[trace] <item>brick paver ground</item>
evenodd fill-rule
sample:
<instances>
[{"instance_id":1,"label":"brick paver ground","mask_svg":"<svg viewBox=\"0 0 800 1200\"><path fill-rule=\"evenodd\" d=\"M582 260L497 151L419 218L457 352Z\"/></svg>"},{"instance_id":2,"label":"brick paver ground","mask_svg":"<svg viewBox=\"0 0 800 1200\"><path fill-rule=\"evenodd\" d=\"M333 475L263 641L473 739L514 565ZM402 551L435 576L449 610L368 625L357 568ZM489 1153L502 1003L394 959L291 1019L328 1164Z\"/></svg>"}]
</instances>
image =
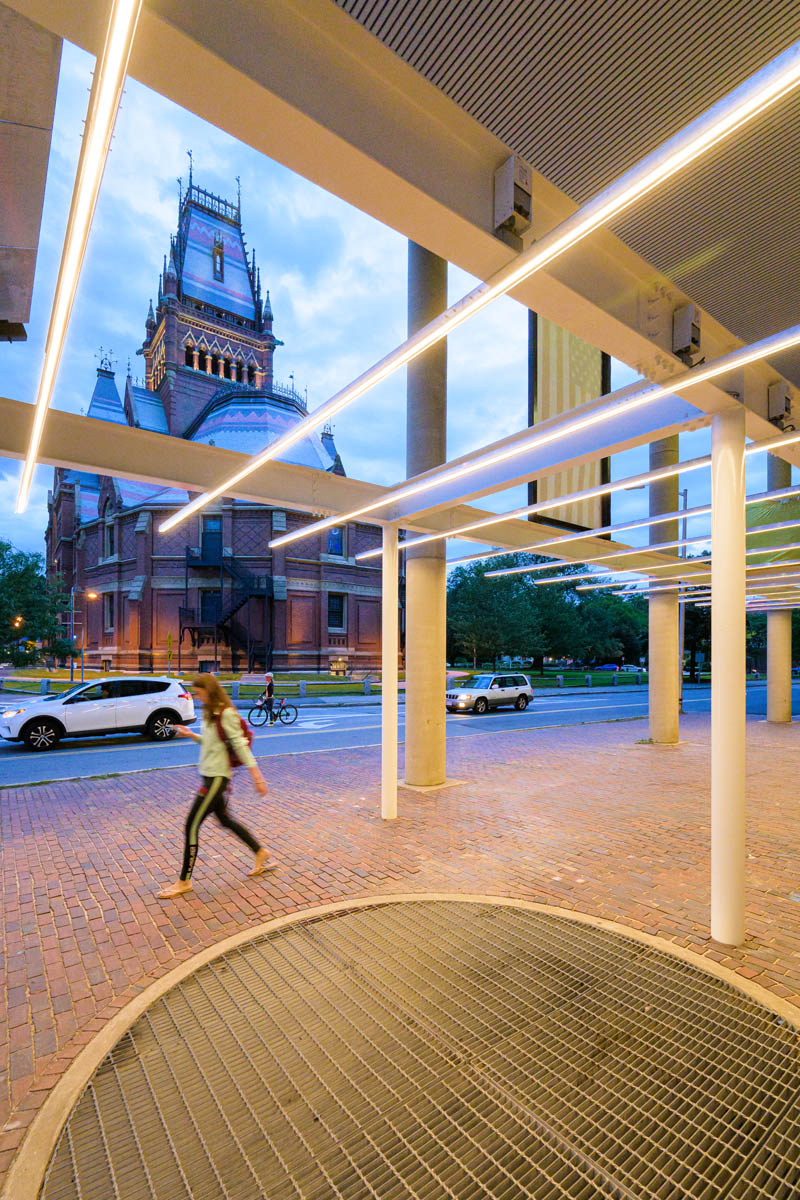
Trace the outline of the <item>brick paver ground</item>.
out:
<instances>
[{"instance_id":1,"label":"brick paver ground","mask_svg":"<svg viewBox=\"0 0 800 1200\"><path fill-rule=\"evenodd\" d=\"M13 789L0 793L2 845L2 967L8 985L0 1000L0 1179L42 1100L71 1060L120 1006L175 964L241 928L314 904L381 893L424 891L479 892L516 897L586 911L664 937L735 969L800 1008L800 787L797 770L800 726L772 727L754 721L748 725L748 941L737 951L718 946L708 939L709 720L691 715L682 722L683 745L670 748L635 744L648 731L642 722L494 733L449 742L449 773L464 785L431 794L400 791L400 819L386 824L378 816L379 751L368 749L271 758L264 764L273 791L266 800L257 800L247 776L234 784L234 809L265 836L284 865L279 873L251 881L244 876L252 863L238 842L210 821L203 828L193 895L174 902L158 902L155 892L177 874L182 823L197 779L193 770L181 768L113 778Z\"/></svg>"}]
</instances>

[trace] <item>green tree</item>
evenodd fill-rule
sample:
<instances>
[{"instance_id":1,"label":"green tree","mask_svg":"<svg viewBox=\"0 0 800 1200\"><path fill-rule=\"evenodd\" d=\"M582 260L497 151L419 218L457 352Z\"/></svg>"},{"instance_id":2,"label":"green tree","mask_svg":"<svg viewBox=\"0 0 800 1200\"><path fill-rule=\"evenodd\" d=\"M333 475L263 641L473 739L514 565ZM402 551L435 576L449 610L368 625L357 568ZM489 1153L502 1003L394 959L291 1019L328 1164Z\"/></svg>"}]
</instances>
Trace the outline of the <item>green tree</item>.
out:
<instances>
[{"instance_id":1,"label":"green tree","mask_svg":"<svg viewBox=\"0 0 800 1200\"><path fill-rule=\"evenodd\" d=\"M63 632L58 617L68 603L68 598L60 584L50 585L45 577L43 557L39 554L20 551L7 542L0 540L0 656L18 666L37 660L35 643L39 640L45 643L63 642Z\"/></svg>"}]
</instances>

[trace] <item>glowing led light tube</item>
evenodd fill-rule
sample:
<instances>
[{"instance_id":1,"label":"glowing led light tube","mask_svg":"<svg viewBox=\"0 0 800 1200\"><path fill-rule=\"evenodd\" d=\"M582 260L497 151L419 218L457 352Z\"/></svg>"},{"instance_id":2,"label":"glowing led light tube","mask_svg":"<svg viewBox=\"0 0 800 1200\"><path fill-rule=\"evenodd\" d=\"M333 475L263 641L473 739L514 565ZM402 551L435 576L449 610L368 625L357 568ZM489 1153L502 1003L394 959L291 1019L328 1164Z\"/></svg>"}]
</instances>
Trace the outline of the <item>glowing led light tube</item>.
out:
<instances>
[{"instance_id":1,"label":"glowing led light tube","mask_svg":"<svg viewBox=\"0 0 800 1200\"><path fill-rule=\"evenodd\" d=\"M112 0L110 17L103 49L95 69L84 132L49 325L29 444L21 474L15 510L21 514L27 507L31 484L81 271L113 130L125 80L129 58L141 7L141 0Z\"/></svg>"},{"instance_id":2,"label":"glowing led light tube","mask_svg":"<svg viewBox=\"0 0 800 1200\"><path fill-rule=\"evenodd\" d=\"M242 479L279 455L375 386L450 334L455 329L548 264L742 126L800 83L800 43L796 43L648 156L551 231L411 337L246 464L218 486L190 502L159 527L163 533L239 483Z\"/></svg>"}]
</instances>

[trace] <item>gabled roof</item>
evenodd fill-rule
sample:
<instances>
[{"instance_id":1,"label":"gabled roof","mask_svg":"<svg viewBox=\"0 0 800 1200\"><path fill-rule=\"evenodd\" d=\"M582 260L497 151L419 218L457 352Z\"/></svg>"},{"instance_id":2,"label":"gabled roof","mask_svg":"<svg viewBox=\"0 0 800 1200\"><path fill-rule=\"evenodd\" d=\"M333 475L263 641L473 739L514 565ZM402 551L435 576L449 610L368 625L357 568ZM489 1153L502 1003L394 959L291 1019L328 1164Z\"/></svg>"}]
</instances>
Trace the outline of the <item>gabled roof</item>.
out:
<instances>
[{"instance_id":1,"label":"gabled roof","mask_svg":"<svg viewBox=\"0 0 800 1200\"><path fill-rule=\"evenodd\" d=\"M222 212L211 211L211 195L193 185L187 193L182 212L178 242L179 262L177 266L183 297L197 300L238 317L256 321L256 312L253 291L240 224L225 213L235 213L238 219L238 210L227 204ZM214 243L222 246L222 280L214 279ZM202 201L209 196L209 207Z\"/></svg>"},{"instance_id":2,"label":"gabled roof","mask_svg":"<svg viewBox=\"0 0 800 1200\"><path fill-rule=\"evenodd\" d=\"M133 384L129 376L126 382L126 403L129 407L133 425L148 430L165 434L169 432L161 398L159 394Z\"/></svg>"},{"instance_id":3,"label":"gabled roof","mask_svg":"<svg viewBox=\"0 0 800 1200\"><path fill-rule=\"evenodd\" d=\"M121 424L127 424L121 400L116 385L113 371L101 366L97 371L97 379L90 403L87 415L92 418L99 419Z\"/></svg>"}]
</instances>

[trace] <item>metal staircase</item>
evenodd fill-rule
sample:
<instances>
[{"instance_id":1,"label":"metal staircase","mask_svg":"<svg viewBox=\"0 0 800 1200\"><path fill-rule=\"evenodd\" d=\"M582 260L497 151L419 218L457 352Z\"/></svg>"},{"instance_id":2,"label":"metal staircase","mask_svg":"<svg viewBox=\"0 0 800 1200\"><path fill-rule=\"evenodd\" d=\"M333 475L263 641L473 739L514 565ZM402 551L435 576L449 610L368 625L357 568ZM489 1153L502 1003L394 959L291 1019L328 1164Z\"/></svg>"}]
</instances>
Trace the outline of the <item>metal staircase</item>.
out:
<instances>
[{"instance_id":1,"label":"metal staircase","mask_svg":"<svg viewBox=\"0 0 800 1200\"><path fill-rule=\"evenodd\" d=\"M262 665L266 671L272 664L272 642L266 639L254 641L246 621L236 620L242 609L253 599L262 600L266 606L272 597L272 578L267 575L256 576L250 573L238 559L215 546L185 547L185 597L188 602L189 571L207 568L218 573L219 591L216 604L201 613L199 609L185 605L179 609L179 648L183 641L184 634L188 631L193 649L212 642L214 646L214 660L217 660L217 648L221 644L230 649L232 670L239 670L243 661L247 670L251 671ZM271 627L271 622L265 622L265 628Z\"/></svg>"}]
</instances>

